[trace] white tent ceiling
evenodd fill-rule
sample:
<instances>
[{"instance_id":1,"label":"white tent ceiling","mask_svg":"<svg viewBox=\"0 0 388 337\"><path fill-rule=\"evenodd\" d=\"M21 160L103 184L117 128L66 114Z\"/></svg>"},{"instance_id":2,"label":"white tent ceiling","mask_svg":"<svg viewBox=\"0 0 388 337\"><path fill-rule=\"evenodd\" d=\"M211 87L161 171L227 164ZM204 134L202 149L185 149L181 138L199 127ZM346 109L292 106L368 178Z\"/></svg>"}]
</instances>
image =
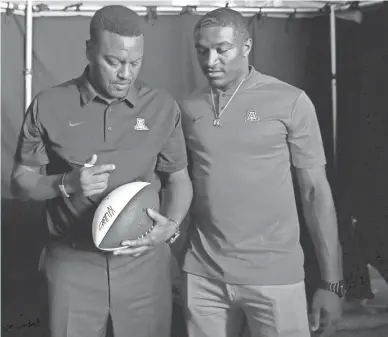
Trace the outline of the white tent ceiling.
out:
<instances>
[{"instance_id":1,"label":"white tent ceiling","mask_svg":"<svg viewBox=\"0 0 388 337\"><path fill-rule=\"evenodd\" d=\"M266 1L244 0L147 0L121 1L112 1L80 0L76 1L72 0L65 1L59 0L43 1L45 0L32 0L34 16L57 16L80 15L89 15L102 6L108 4L119 4L127 6L135 10L140 14L147 14L151 7L160 14L169 14L178 13L188 8L193 13L202 14L216 7L221 7L226 5L239 11L246 15L253 15L260 12L265 15L278 16L284 14L288 15L293 14L297 17L304 17L310 15L316 15L327 13L325 10L329 6L333 7L339 17L352 20L356 11L360 8L364 8L381 3L383 1L296 1L278 0ZM11 10L15 14L23 14L27 1L17 1L1 2L0 7L1 11ZM344 16L345 11L347 16Z\"/></svg>"},{"instance_id":2,"label":"white tent ceiling","mask_svg":"<svg viewBox=\"0 0 388 337\"><path fill-rule=\"evenodd\" d=\"M229 6L238 7L277 8L281 7L292 8L321 8L328 4L334 5L339 8L356 2L362 5L369 3L380 2L378 1L317 1L319 0L311 1L299 1L277 0L266 1L246 0L220 0L216 1L212 0L145 0L123 1L107 1L85 0L82 1L72 0L65 1L61 0L52 0L48 1L40 0L32 0L33 4L62 5L77 4L81 3L87 5L91 4L98 5L110 3L111 4L119 4L131 6L207 6L214 7L225 6L227 3ZM18 4L26 4L26 0L20 1L10 1L11 3Z\"/></svg>"}]
</instances>

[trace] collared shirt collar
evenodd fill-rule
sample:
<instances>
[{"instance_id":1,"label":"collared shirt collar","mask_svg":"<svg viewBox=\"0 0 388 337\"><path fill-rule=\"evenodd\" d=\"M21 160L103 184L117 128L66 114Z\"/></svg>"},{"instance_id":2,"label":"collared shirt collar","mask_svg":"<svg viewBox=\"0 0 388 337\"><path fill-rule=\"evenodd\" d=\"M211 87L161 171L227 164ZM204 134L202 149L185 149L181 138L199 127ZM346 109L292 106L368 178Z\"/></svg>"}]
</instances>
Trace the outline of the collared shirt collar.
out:
<instances>
[{"instance_id":1,"label":"collared shirt collar","mask_svg":"<svg viewBox=\"0 0 388 337\"><path fill-rule=\"evenodd\" d=\"M88 76L88 67L86 67L82 75L78 79L78 88L80 93L82 106L84 106L91 102L97 97L105 101L107 100L100 96L90 82ZM127 94L121 101L125 101L135 107L138 100L138 94L139 88L136 80L131 86L131 87Z\"/></svg>"},{"instance_id":2,"label":"collared shirt collar","mask_svg":"<svg viewBox=\"0 0 388 337\"><path fill-rule=\"evenodd\" d=\"M245 89L249 88L252 84L252 83L256 81L257 76L258 72L256 70L253 65L249 65L249 72L247 76L242 84L241 89Z\"/></svg>"},{"instance_id":3,"label":"collared shirt collar","mask_svg":"<svg viewBox=\"0 0 388 337\"><path fill-rule=\"evenodd\" d=\"M255 86L258 83L262 81L262 73L255 69L256 68L252 65L250 65L249 68L249 73L247 77L241 87L241 89L245 90Z\"/></svg>"}]
</instances>

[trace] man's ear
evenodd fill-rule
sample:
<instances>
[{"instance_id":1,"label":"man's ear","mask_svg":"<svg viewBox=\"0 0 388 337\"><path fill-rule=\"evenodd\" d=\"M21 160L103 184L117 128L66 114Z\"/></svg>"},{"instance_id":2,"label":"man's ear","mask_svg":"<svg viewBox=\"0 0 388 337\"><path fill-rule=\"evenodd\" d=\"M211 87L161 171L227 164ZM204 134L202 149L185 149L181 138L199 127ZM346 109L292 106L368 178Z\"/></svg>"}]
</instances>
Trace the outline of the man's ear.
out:
<instances>
[{"instance_id":1,"label":"man's ear","mask_svg":"<svg viewBox=\"0 0 388 337\"><path fill-rule=\"evenodd\" d=\"M91 58L93 46L93 42L91 40L87 40L85 44L85 53L86 57L89 62L91 61Z\"/></svg>"},{"instance_id":2,"label":"man's ear","mask_svg":"<svg viewBox=\"0 0 388 337\"><path fill-rule=\"evenodd\" d=\"M244 41L243 50L243 55L246 59L248 57L250 53L252 48L253 42L252 38L249 38Z\"/></svg>"}]
</instances>

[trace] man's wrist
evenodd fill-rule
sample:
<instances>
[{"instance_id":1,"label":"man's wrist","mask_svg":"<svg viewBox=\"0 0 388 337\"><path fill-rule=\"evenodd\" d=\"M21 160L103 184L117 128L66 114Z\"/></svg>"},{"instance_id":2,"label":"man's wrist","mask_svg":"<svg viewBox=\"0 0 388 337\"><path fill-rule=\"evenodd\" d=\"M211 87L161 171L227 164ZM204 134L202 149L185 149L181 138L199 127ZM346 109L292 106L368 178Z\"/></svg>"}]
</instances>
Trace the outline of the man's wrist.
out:
<instances>
[{"instance_id":1,"label":"man's wrist","mask_svg":"<svg viewBox=\"0 0 388 337\"><path fill-rule=\"evenodd\" d=\"M58 185L61 195L66 198L70 197L70 196L67 191L65 185L65 181L66 173L65 173L60 177L60 181Z\"/></svg>"},{"instance_id":2,"label":"man's wrist","mask_svg":"<svg viewBox=\"0 0 388 337\"><path fill-rule=\"evenodd\" d=\"M174 233L175 232L180 229L179 228L180 225L178 221L171 219L169 219L169 220L171 224L174 229Z\"/></svg>"},{"instance_id":3,"label":"man's wrist","mask_svg":"<svg viewBox=\"0 0 388 337\"><path fill-rule=\"evenodd\" d=\"M343 280L343 274L341 268L337 267L335 268L331 268L331 270L327 270L330 268L328 268L324 271L321 274L321 280L328 282L339 282Z\"/></svg>"},{"instance_id":4,"label":"man's wrist","mask_svg":"<svg viewBox=\"0 0 388 337\"><path fill-rule=\"evenodd\" d=\"M329 282L322 280L321 280L318 286L318 288L335 293L339 298L344 298L346 295L347 288L345 282L342 280L335 282Z\"/></svg>"},{"instance_id":5,"label":"man's wrist","mask_svg":"<svg viewBox=\"0 0 388 337\"><path fill-rule=\"evenodd\" d=\"M173 232L169 239L166 242L169 244L171 244L176 241L176 239L180 236L180 232L179 228L180 224L175 220L171 219L167 219L169 220L169 223L173 229Z\"/></svg>"},{"instance_id":6,"label":"man's wrist","mask_svg":"<svg viewBox=\"0 0 388 337\"><path fill-rule=\"evenodd\" d=\"M61 193L64 197L68 197L74 192L73 190L68 182L69 175L68 172L66 172L60 176L59 188Z\"/></svg>"}]
</instances>

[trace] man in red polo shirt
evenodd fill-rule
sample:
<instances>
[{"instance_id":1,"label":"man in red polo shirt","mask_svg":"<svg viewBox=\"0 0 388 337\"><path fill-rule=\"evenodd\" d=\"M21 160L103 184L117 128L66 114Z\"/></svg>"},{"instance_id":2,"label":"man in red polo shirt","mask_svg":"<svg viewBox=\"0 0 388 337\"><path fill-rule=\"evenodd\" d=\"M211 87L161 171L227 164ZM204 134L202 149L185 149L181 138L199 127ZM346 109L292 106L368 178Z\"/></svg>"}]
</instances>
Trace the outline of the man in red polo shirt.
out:
<instances>
[{"instance_id":1,"label":"man in red polo shirt","mask_svg":"<svg viewBox=\"0 0 388 337\"><path fill-rule=\"evenodd\" d=\"M20 197L36 200L47 200L47 217L51 240L41 257L41 268L45 273L49 289L50 337L105 337L108 315L112 320L114 337L170 337L171 311L170 249L166 243L176 232L189 207L192 196L192 187L187 172L186 149L181 127L180 112L176 102L166 91L152 88L136 80L141 66L143 54L143 35L140 28L140 17L124 6L107 6L97 11L90 23L90 39L86 45L86 54L89 64L81 76L38 94L29 107L21 131L13 177L15 191ZM131 248L131 242L123 242L124 249L117 254L102 253L93 245L91 227L94 211L103 197L119 186L135 180L149 181L159 190L161 180L167 184L164 216L151 210L147 214L156 221L156 226L147 239L146 245Z\"/></svg>"},{"instance_id":2,"label":"man in red polo shirt","mask_svg":"<svg viewBox=\"0 0 388 337\"><path fill-rule=\"evenodd\" d=\"M189 230L189 245L184 261L183 295L185 300L189 337L240 337L245 320L252 337L310 337L304 280L303 255L299 240L299 225L290 166L294 166L302 194L304 214L315 245L323 278L321 288L316 293L313 301L311 329L316 331L321 322L327 321L326 333L330 333L341 314L342 279L336 217L331 191L325 173L325 158L319 126L313 104L303 91L255 70L248 62L252 41L241 14L227 8L221 8L207 14L199 20L195 28L195 43L200 65L209 82L208 86L195 92L181 103L183 128L186 140L194 193L192 210L193 222Z\"/></svg>"}]
</instances>

